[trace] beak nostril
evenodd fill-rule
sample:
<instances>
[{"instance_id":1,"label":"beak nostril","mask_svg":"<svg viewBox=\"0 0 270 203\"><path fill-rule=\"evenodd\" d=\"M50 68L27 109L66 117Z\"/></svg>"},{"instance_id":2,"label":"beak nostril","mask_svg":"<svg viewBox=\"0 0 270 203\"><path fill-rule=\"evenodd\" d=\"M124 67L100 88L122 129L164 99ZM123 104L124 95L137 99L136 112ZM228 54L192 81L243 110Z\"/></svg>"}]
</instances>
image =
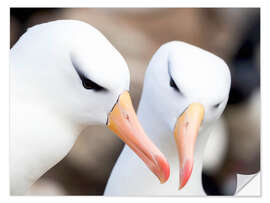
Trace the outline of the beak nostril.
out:
<instances>
[{"instance_id":1,"label":"beak nostril","mask_svg":"<svg viewBox=\"0 0 270 203\"><path fill-rule=\"evenodd\" d=\"M129 118L128 112L127 114L125 111L124 118L129 121L130 121Z\"/></svg>"}]
</instances>

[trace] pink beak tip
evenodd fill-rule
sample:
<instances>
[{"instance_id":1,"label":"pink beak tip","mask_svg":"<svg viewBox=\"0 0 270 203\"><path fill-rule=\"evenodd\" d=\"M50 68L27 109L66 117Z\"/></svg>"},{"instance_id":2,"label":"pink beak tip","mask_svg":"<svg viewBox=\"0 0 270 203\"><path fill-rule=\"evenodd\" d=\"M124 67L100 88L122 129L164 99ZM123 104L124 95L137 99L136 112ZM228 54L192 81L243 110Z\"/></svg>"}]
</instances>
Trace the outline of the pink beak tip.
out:
<instances>
[{"instance_id":1,"label":"pink beak tip","mask_svg":"<svg viewBox=\"0 0 270 203\"><path fill-rule=\"evenodd\" d=\"M169 164L165 158L158 158L159 168L160 166L160 172L159 179L161 184L165 183L168 179L170 175L170 168Z\"/></svg>"},{"instance_id":2,"label":"pink beak tip","mask_svg":"<svg viewBox=\"0 0 270 203\"><path fill-rule=\"evenodd\" d=\"M179 190L183 188L185 186L189 179L192 173L193 166L192 162L188 160L184 165L185 166L181 169L180 174L180 185Z\"/></svg>"}]
</instances>

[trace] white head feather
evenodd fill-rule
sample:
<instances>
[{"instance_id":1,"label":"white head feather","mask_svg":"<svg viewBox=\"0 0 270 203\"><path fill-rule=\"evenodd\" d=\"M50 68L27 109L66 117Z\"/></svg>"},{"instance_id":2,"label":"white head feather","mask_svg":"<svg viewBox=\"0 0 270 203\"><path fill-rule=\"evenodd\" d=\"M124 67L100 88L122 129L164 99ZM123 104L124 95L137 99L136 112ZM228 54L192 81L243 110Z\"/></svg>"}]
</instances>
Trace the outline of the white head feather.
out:
<instances>
[{"instance_id":1,"label":"white head feather","mask_svg":"<svg viewBox=\"0 0 270 203\"><path fill-rule=\"evenodd\" d=\"M11 92L25 98L31 98L30 102L39 102L39 104L44 104L47 108L80 124L92 124L97 123L105 124L107 120L107 115L111 111L119 96L122 92L129 89L129 71L126 62L119 53L101 33L91 26L83 22L71 20L60 20L35 26L29 29L19 40L11 50L11 60L13 83L16 88ZM104 90L85 89L79 76L78 71L82 73L86 78L101 86Z\"/></svg>"},{"instance_id":2,"label":"white head feather","mask_svg":"<svg viewBox=\"0 0 270 203\"><path fill-rule=\"evenodd\" d=\"M219 118L226 106L229 94L231 79L229 69L227 65L222 59L207 51L183 42L174 41L162 45L152 58L146 71L142 98L140 102L145 102L141 106L145 105L150 107L155 117L163 120L163 123L173 131L177 119L191 103L196 102L202 103L205 109L205 114L203 122L206 123L213 121ZM170 86L171 77L179 91ZM150 101L156 101L149 105L146 103ZM144 97L152 99L144 99Z\"/></svg>"}]
</instances>

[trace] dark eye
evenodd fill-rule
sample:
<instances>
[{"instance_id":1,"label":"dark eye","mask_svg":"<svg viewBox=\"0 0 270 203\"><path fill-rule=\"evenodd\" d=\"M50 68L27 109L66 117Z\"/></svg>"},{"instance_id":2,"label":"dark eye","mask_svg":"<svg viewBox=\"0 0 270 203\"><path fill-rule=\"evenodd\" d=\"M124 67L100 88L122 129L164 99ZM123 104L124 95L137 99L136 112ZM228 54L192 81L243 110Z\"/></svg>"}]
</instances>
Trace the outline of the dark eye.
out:
<instances>
[{"instance_id":1,"label":"dark eye","mask_svg":"<svg viewBox=\"0 0 270 203\"><path fill-rule=\"evenodd\" d=\"M106 88L103 87L94 82L86 77L84 73L83 73L79 67L78 63L76 63L76 57L75 59L72 55L71 57L71 61L74 68L78 74L78 75L80 78L82 82L83 87L86 89L90 89L96 91L101 91L105 90L106 92Z\"/></svg>"},{"instance_id":2,"label":"dark eye","mask_svg":"<svg viewBox=\"0 0 270 203\"><path fill-rule=\"evenodd\" d=\"M82 84L85 89L92 89L96 91L99 91L104 90L106 89L92 81L87 78L83 76L80 76L81 80L82 80Z\"/></svg>"},{"instance_id":3,"label":"dark eye","mask_svg":"<svg viewBox=\"0 0 270 203\"><path fill-rule=\"evenodd\" d=\"M170 81L170 86L175 89L175 90L180 92L179 88L177 87L173 79L172 78L171 76Z\"/></svg>"},{"instance_id":4,"label":"dark eye","mask_svg":"<svg viewBox=\"0 0 270 203\"><path fill-rule=\"evenodd\" d=\"M92 81L86 77L81 72L76 69L77 72L82 82L83 87L86 89L91 89L95 91L99 91L106 90L105 88Z\"/></svg>"},{"instance_id":5,"label":"dark eye","mask_svg":"<svg viewBox=\"0 0 270 203\"><path fill-rule=\"evenodd\" d=\"M218 103L214 105L214 108L218 108L219 107L221 103Z\"/></svg>"}]
</instances>

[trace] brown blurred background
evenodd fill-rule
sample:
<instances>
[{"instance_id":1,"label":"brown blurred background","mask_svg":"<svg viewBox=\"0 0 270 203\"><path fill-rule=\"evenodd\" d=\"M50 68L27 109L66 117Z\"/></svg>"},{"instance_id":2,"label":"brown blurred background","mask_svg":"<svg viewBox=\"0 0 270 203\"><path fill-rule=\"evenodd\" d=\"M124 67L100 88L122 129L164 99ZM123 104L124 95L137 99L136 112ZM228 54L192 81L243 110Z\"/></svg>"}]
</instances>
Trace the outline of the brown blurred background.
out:
<instances>
[{"instance_id":1,"label":"brown blurred background","mask_svg":"<svg viewBox=\"0 0 270 203\"><path fill-rule=\"evenodd\" d=\"M230 66L232 77L232 86L229 101L223 117L215 129L215 133L210 138L205 154L205 164L202 178L205 190L210 195L234 195L236 184L236 173L252 174L260 170L260 9L256 8L195 8L118 8L78 8L74 9L18 8L10 8L10 43L12 47L28 27L45 22L61 19L76 19L89 23L101 31L125 58L129 66L131 78L130 92L136 109L141 95L145 70L153 54L163 43L174 40L184 41L200 47L214 53L224 59ZM67 157L50 170L27 192L31 195L102 195L113 166L123 147L123 143L107 129L99 126L90 127L84 131ZM217 156L213 157L213 150Z\"/></svg>"}]
</instances>

